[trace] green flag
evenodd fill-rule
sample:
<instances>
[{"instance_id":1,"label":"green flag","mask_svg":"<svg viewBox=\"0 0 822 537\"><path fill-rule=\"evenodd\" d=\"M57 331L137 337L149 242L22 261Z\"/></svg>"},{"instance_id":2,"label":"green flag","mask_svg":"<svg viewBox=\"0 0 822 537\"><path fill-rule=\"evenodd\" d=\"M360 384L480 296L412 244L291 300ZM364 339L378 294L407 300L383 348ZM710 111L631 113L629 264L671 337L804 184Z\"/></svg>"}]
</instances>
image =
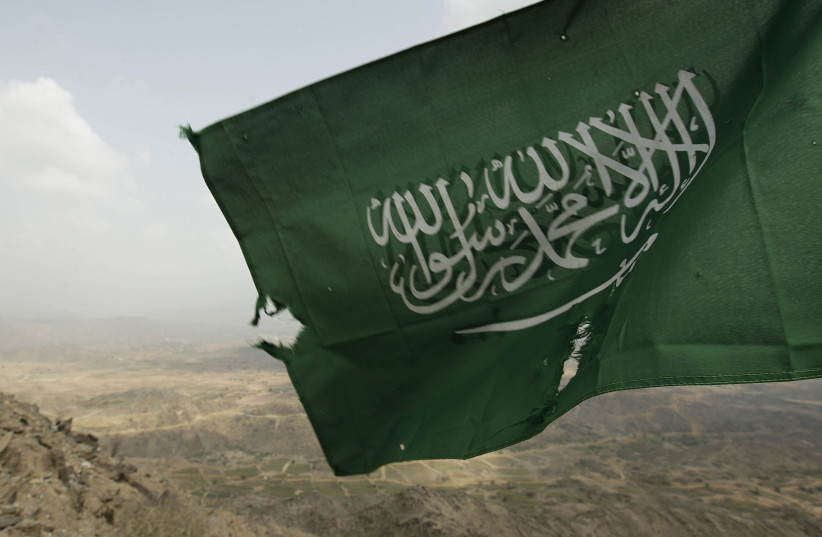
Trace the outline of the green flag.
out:
<instances>
[{"instance_id":1,"label":"green flag","mask_svg":"<svg viewBox=\"0 0 822 537\"><path fill-rule=\"evenodd\" d=\"M467 458L527 439L586 398L614 390L667 385L781 381L822 376L822 244L817 206L822 198L822 2L783 0L664 2L660 0L551 0L335 76L188 135L200 156L203 175L239 242L264 305L286 306L306 327L292 348L262 342L261 347L284 362L333 470L340 475L369 472L386 463L423 458ZM567 360L579 363L574 378L562 380Z\"/></svg>"}]
</instances>

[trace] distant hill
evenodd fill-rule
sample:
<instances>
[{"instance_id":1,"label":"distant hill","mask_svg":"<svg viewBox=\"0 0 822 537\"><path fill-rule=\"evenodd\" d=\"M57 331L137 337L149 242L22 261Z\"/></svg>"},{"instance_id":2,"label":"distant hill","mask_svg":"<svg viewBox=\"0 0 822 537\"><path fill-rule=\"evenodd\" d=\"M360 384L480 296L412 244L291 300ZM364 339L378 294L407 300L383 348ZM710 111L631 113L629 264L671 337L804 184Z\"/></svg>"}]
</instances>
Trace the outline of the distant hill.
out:
<instances>
[{"instance_id":1,"label":"distant hill","mask_svg":"<svg viewBox=\"0 0 822 537\"><path fill-rule=\"evenodd\" d=\"M220 329L202 325L188 325L163 322L141 317L130 317L126 316L98 319L58 319L24 320L0 316L0 351L17 350L60 345L127 347L150 347L174 344L179 345L213 343L241 340L248 335L238 330Z\"/></svg>"}]
</instances>

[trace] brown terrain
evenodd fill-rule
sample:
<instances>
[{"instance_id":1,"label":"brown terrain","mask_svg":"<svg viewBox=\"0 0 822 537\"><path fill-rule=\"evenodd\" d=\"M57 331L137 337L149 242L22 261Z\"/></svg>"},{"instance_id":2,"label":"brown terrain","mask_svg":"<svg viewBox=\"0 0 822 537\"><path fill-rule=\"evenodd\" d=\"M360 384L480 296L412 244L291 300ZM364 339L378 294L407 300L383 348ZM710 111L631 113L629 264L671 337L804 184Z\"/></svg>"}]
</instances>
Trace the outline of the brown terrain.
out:
<instances>
[{"instance_id":1,"label":"brown terrain","mask_svg":"<svg viewBox=\"0 0 822 537\"><path fill-rule=\"evenodd\" d=\"M585 402L529 442L470 460L425 461L390 465L366 476L336 478L330 471L282 365L231 334L136 319L35 323L0 318L0 391L5 393L0 409L0 535L158 536L162 535L357 536L760 536L822 536L822 381L760 385L664 388L609 394Z\"/></svg>"}]
</instances>

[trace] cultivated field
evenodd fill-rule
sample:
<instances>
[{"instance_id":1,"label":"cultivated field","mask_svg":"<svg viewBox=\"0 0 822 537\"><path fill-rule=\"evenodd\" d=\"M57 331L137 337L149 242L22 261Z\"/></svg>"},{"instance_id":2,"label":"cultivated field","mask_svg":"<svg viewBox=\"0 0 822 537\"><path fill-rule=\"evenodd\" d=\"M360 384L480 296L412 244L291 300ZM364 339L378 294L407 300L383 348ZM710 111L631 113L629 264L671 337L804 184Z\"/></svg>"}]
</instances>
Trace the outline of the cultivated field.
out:
<instances>
[{"instance_id":1,"label":"cultivated field","mask_svg":"<svg viewBox=\"0 0 822 537\"><path fill-rule=\"evenodd\" d=\"M822 382L812 381L770 385L667 388L611 394L588 401L527 443L469 460L424 461L389 465L367 476L336 478L330 471L283 367L264 353L229 337L203 342L188 334L186 340L167 330L158 342L150 333L141 341L30 345L4 350L0 359L0 390L37 404L47 417L73 418L73 428L98 435L106 452L173 481L200 503L225 507L271 535L538 535L713 535L822 535Z\"/></svg>"}]
</instances>

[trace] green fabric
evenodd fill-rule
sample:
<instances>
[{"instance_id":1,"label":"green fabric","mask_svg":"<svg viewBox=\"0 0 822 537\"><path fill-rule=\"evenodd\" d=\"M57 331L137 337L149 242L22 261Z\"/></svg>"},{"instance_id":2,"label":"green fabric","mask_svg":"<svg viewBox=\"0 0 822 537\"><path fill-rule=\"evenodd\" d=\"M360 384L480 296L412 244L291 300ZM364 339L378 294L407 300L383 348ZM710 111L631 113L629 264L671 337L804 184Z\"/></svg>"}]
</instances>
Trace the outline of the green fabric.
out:
<instances>
[{"instance_id":1,"label":"green fabric","mask_svg":"<svg viewBox=\"0 0 822 537\"><path fill-rule=\"evenodd\" d=\"M555 0L542 3L325 80L188 135L199 154L206 181L238 239L262 301L286 306L306 327L293 347L260 346L284 362L332 468L339 475L369 472L389 462L427 458L467 458L530 438L582 400L607 391L665 385L783 381L822 375L822 261L818 205L822 192L822 2L779 0L664 2L660 0ZM577 374L560 389L563 365L569 357L580 362Z\"/></svg>"}]
</instances>

